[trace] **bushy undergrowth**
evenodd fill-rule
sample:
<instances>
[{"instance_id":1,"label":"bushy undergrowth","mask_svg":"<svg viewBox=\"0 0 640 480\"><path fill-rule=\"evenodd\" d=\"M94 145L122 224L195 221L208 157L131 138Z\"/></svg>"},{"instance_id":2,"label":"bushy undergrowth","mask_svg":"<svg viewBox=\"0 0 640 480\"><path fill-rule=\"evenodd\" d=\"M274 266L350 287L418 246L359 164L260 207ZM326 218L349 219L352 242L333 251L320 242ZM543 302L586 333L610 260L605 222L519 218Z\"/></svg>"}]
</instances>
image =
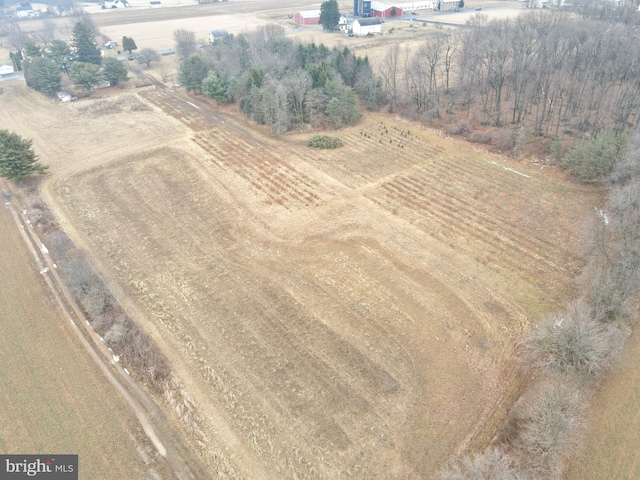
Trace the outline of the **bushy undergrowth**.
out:
<instances>
[{"instance_id":1,"label":"bushy undergrowth","mask_svg":"<svg viewBox=\"0 0 640 480\"><path fill-rule=\"evenodd\" d=\"M61 231L55 231L47 240L51 248L51 253L60 267L59 272L65 284L87 315L94 329L104 338L106 343L119 355L124 364L141 378L157 393L162 393L171 373L168 362L150 337L142 331L115 299L103 281L94 271L89 261Z\"/></svg>"},{"instance_id":2,"label":"bushy undergrowth","mask_svg":"<svg viewBox=\"0 0 640 480\"><path fill-rule=\"evenodd\" d=\"M610 364L611 354L620 350L614 344L619 343L620 336L616 334L614 326L602 324L591 316L592 311L585 301L579 300L568 305L564 311L555 313L547 317L529 334L523 345L523 363L526 369L536 369L552 373L557 372L591 376L597 374Z\"/></svg>"},{"instance_id":3,"label":"bushy undergrowth","mask_svg":"<svg viewBox=\"0 0 640 480\"><path fill-rule=\"evenodd\" d=\"M487 144L499 150L506 151L511 150L515 144L513 132L511 130L502 128L492 128L486 131L475 130L470 133L467 138L470 142L475 143Z\"/></svg>"},{"instance_id":4,"label":"bushy undergrowth","mask_svg":"<svg viewBox=\"0 0 640 480\"><path fill-rule=\"evenodd\" d=\"M628 135L625 133L617 133L611 128L606 128L592 138L588 139L578 140L561 160L560 165L569 171L581 181L585 183L595 183L607 178L613 171L617 159L626 145L628 140Z\"/></svg>"},{"instance_id":5,"label":"bushy undergrowth","mask_svg":"<svg viewBox=\"0 0 640 480\"><path fill-rule=\"evenodd\" d=\"M313 135L307 142L307 146L316 148L325 149L333 149L341 147L345 144L341 139L337 137L333 137L325 135Z\"/></svg>"},{"instance_id":6,"label":"bushy undergrowth","mask_svg":"<svg viewBox=\"0 0 640 480\"><path fill-rule=\"evenodd\" d=\"M477 480L527 480L524 476L519 474L516 470L514 457L508 453L504 448L497 446L491 446L485 451L477 454L472 457L464 457L459 465L455 465L441 474L441 480L466 480L470 479Z\"/></svg>"},{"instance_id":7,"label":"bushy undergrowth","mask_svg":"<svg viewBox=\"0 0 640 480\"><path fill-rule=\"evenodd\" d=\"M519 473L526 478L559 478L563 469L565 456L575 448L581 436L586 414L586 392L568 375L546 377L523 395L513 408L500 436L500 440L509 446L511 454L516 460Z\"/></svg>"}]
</instances>

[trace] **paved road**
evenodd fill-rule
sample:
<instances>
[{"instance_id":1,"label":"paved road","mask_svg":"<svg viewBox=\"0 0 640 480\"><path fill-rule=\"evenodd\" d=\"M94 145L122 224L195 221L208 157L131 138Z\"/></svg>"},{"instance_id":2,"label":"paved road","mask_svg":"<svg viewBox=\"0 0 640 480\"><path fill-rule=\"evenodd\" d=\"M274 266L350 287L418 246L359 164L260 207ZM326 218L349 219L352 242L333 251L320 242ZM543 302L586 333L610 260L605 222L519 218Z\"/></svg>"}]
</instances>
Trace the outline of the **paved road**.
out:
<instances>
[{"instance_id":1,"label":"paved road","mask_svg":"<svg viewBox=\"0 0 640 480\"><path fill-rule=\"evenodd\" d=\"M0 76L0 82L3 82L12 80L23 79L24 77L25 76L21 73L13 73L15 74L4 75Z\"/></svg>"}]
</instances>

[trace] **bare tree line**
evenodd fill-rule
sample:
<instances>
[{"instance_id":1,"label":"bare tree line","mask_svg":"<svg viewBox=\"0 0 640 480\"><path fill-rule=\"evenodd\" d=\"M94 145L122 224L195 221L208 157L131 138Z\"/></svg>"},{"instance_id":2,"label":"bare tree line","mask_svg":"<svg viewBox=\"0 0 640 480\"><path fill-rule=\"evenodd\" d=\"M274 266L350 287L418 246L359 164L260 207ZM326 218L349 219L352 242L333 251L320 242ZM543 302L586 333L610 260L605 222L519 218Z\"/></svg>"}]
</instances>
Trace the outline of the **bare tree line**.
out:
<instances>
[{"instance_id":1,"label":"bare tree line","mask_svg":"<svg viewBox=\"0 0 640 480\"><path fill-rule=\"evenodd\" d=\"M41 201L34 181L25 181L22 186L23 192L32 205L29 213L32 223L43 237L50 253L59 269L60 276L67 288L86 315L94 330L102 336L107 344L120 357L120 361L135 375L143 381L156 393L165 394L172 380L172 374L168 362L153 341L133 320L115 298L101 277L97 275L88 258L62 230L55 216L47 206Z\"/></svg>"},{"instance_id":2,"label":"bare tree line","mask_svg":"<svg viewBox=\"0 0 640 480\"><path fill-rule=\"evenodd\" d=\"M527 126L534 134L556 137L569 133L596 133L608 125L619 131L637 126L640 97L639 53L633 42L635 25L583 18L563 12L548 12L540 11L521 15L513 19L487 21L477 18L473 26L461 33L440 33L426 40L418 51L412 53L393 45L379 67L390 107L428 120L443 119L442 110L459 117L461 112L469 119L489 126Z\"/></svg>"}]
</instances>

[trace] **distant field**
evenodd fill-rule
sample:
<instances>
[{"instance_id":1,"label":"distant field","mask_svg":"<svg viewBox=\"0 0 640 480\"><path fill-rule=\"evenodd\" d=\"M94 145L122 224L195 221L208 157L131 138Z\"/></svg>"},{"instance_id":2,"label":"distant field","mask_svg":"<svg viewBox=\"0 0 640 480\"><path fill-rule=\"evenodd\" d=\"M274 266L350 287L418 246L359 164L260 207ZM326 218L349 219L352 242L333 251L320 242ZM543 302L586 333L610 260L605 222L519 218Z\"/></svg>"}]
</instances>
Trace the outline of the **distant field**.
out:
<instances>
[{"instance_id":1,"label":"distant field","mask_svg":"<svg viewBox=\"0 0 640 480\"><path fill-rule=\"evenodd\" d=\"M0 328L0 375L2 382L0 393L0 453L43 454L79 454L80 479L147 478L173 478L164 461L153 460L157 455L153 447L147 448L148 442L136 418L77 340L67 320L59 312L37 270L31 253L27 251L9 211L3 207L0 211Z\"/></svg>"},{"instance_id":2,"label":"distant field","mask_svg":"<svg viewBox=\"0 0 640 480\"><path fill-rule=\"evenodd\" d=\"M206 42L210 31L216 29L225 29L234 34L246 33L262 25L273 23L282 24L290 35L303 41L321 42L331 46L343 43L358 50L372 58L383 57L390 43L400 43L407 47L406 39L420 39L432 33L436 27L433 23L426 27L420 22L399 21L387 20L383 27L383 35L360 39L350 38L340 34L327 34L318 26L298 26L291 18L297 11L319 9L319 4L302 0L237 0L201 5L192 0L164 0L162 8L148 8L148 2L131 2L132 7L128 9L103 10L95 4L82 4L85 11L92 14L92 18L106 39L120 40L124 35L134 38L138 48L168 48L174 46L173 32L180 28L195 31L198 42ZM419 13L430 15L422 18L432 22L443 22L445 26L463 24L478 12L490 18L505 18L518 15L524 11L520 2L468 0L466 12L441 14L426 10ZM57 26L57 37L69 41L71 30L76 19L72 17L61 17L53 19ZM22 32L33 34L43 27L41 19L19 21ZM9 43L0 38L0 62L8 62ZM354 9L351 1L339 1L341 12L349 12ZM481 13L472 9L479 5L485 8ZM393 36L387 34L393 27Z\"/></svg>"}]
</instances>

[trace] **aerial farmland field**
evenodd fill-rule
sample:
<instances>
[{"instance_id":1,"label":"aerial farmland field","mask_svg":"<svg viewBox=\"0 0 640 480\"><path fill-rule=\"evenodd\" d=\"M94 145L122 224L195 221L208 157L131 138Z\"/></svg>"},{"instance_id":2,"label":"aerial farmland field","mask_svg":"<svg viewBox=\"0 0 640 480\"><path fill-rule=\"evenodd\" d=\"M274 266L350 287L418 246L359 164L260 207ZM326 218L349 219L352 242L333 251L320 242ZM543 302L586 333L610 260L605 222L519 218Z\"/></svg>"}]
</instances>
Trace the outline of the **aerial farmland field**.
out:
<instances>
[{"instance_id":1,"label":"aerial farmland field","mask_svg":"<svg viewBox=\"0 0 640 480\"><path fill-rule=\"evenodd\" d=\"M305 146L310 132L275 138L246 122L230 107L219 109L200 98L156 86L97 100L26 111L26 105L47 101L20 85L12 85L6 98L11 114L0 123L22 133L49 129L46 136L35 136L34 145L52 171L43 188L70 235L87 249L124 306L160 346L197 405L207 441L192 444L212 470L223 463L230 478L433 478L446 460L489 442L519 389L515 357L516 343L540 316L571 296L582 260L579 255L581 221L599 200L599 193L567 184L555 173L526 162L517 163L386 114L367 114L359 125L335 133L346 145L334 151L317 151ZM104 123L115 127L104 134ZM119 108L104 109L110 101Z\"/></svg>"}]
</instances>

